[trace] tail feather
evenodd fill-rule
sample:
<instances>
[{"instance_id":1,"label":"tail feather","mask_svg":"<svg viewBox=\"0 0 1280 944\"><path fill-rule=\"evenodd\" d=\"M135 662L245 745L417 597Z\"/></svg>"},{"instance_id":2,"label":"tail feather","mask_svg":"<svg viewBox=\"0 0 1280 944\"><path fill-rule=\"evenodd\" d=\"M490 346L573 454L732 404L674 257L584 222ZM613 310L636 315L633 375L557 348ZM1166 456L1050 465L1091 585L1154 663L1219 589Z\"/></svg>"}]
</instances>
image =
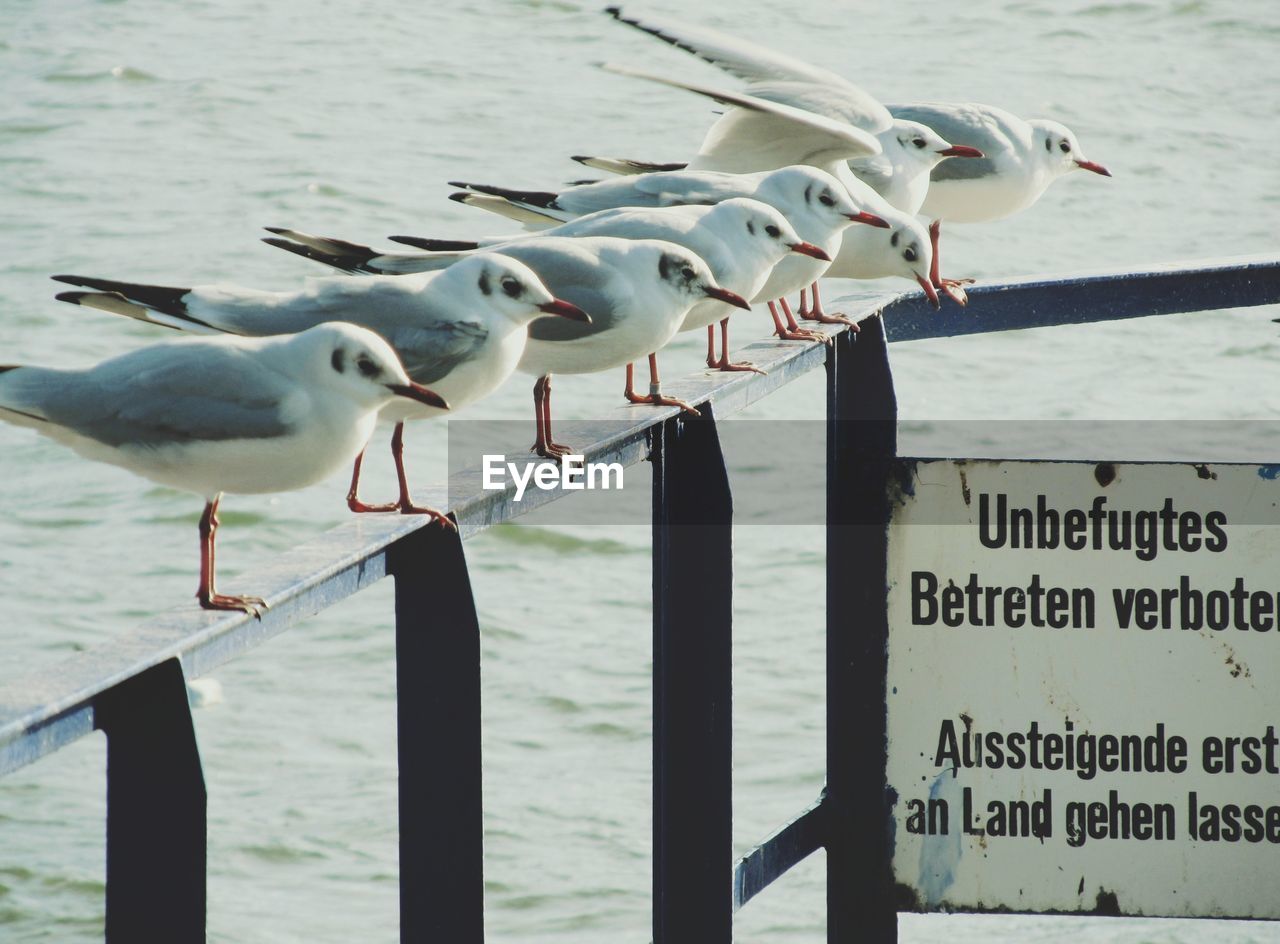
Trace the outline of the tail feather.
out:
<instances>
[{"instance_id":1,"label":"tail feather","mask_svg":"<svg viewBox=\"0 0 1280 944\"><path fill-rule=\"evenodd\" d=\"M501 197L516 202L547 209L558 209L556 202L557 194L552 192L536 191L526 191L504 188L490 185L451 181L449 185L478 193Z\"/></svg>"},{"instance_id":2,"label":"tail feather","mask_svg":"<svg viewBox=\"0 0 1280 944\"><path fill-rule=\"evenodd\" d=\"M642 161L629 159L598 156L587 156L580 155L570 158L585 166L611 173L622 175L632 175L655 172L669 172L687 169L687 162L673 162L667 163Z\"/></svg>"},{"instance_id":3,"label":"tail feather","mask_svg":"<svg viewBox=\"0 0 1280 944\"><path fill-rule=\"evenodd\" d=\"M450 194L450 199L467 205L484 209L523 224L530 224L536 227L544 227L564 222L562 218L541 211L533 207L527 207L506 198L484 194L462 192Z\"/></svg>"},{"instance_id":4,"label":"tail feather","mask_svg":"<svg viewBox=\"0 0 1280 944\"><path fill-rule=\"evenodd\" d=\"M285 239L268 237L261 240L267 244L294 253L306 258L345 272L353 273L376 274L382 270L368 265L368 261L379 254L367 247L357 247L364 252L329 251L316 246L292 241Z\"/></svg>"},{"instance_id":5,"label":"tail feather","mask_svg":"<svg viewBox=\"0 0 1280 944\"><path fill-rule=\"evenodd\" d=\"M196 330L202 333L224 333L206 322L191 315L184 310L166 311L158 308L154 309L133 301L116 291L94 292L75 291L59 293L55 296L56 300L104 311L152 324L178 330Z\"/></svg>"},{"instance_id":6,"label":"tail feather","mask_svg":"<svg viewBox=\"0 0 1280 944\"><path fill-rule=\"evenodd\" d=\"M480 243L472 241L436 239L411 236L389 236L390 241L433 252L458 252L474 250L480 248Z\"/></svg>"},{"instance_id":7,"label":"tail feather","mask_svg":"<svg viewBox=\"0 0 1280 944\"><path fill-rule=\"evenodd\" d=\"M183 299L192 289L188 287L174 287L147 285L72 275L53 275L53 280L80 287L95 289L101 292L112 293L124 299L153 310L180 317L186 317L186 305Z\"/></svg>"},{"instance_id":8,"label":"tail feather","mask_svg":"<svg viewBox=\"0 0 1280 944\"><path fill-rule=\"evenodd\" d=\"M367 246L335 238L315 236L284 228L266 227L267 231L277 234L283 239L267 238L262 239L268 244L294 253L340 270L353 273L376 273L381 270L369 265L370 260L379 255L379 252Z\"/></svg>"}]
</instances>

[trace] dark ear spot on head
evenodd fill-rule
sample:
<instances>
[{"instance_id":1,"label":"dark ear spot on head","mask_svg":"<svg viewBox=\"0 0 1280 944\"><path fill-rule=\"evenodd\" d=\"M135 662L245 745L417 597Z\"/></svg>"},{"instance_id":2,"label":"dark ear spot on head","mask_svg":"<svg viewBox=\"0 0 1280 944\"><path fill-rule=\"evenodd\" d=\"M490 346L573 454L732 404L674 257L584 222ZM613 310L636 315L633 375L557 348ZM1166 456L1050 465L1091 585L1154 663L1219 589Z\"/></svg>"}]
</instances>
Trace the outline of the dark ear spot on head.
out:
<instances>
[{"instance_id":1,"label":"dark ear spot on head","mask_svg":"<svg viewBox=\"0 0 1280 944\"><path fill-rule=\"evenodd\" d=\"M806 203L811 202L811 194L813 186L811 182L806 188L804 192L804 198Z\"/></svg>"},{"instance_id":2,"label":"dark ear spot on head","mask_svg":"<svg viewBox=\"0 0 1280 944\"><path fill-rule=\"evenodd\" d=\"M345 372L345 355L343 349L339 348L335 348L332 353L331 358L331 365L336 372L341 373Z\"/></svg>"},{"instance_id":3,"label":"dark ear spot on head","mask_svg":"<svg viewBox=\"0 0 1280 944\"><path fill-rule=\"evenodd\" d=\"M898 231L894 231L891 237L891 246L896 247L899 241L899 235L900 235Z\"/></svg>"},{"instance_id":4,"label":"dark ear spot on head","mask_svg":"<svg viewBox=\"0 0 1280 944\"><path fill-rule=\"evenodd\" d=\"M1052 149L1052 142L1050 138L1046 137L1045 141L1045 145L1046 151L1051 153Z\"/></svg>"},{"instance_id":5,"label":"dark ear spot on head","mask_svg":"<svg viewBox=\"0 0 1280 944\"><path fill-rule=\"evenodd\" d=\"M487 271L481 274L478 283L478 285L483 295L487 296L491 294L492 290L488 274Z\"/></svg>"},{"instance_id":6,"label":"dark ear spot on head","mask_svg":"<svg viewBox=\"0 0 1280 944\"><path fill-rule=\"evenodd\" d=\"M754 235L756 231L754 222L749 220L747 223L747 229L750 235Z\"/></svg>"},{"instance_id":7,"label":"dark ear spot on head","mask_svg":"<svg viewBox=\"0 0 1280 944\"><path fill-rule=\"evenodd\" d=\"M667 253L661 253L659 260L659 275L661 280L666 281L670 280L671 266L674 260L669 257Z\"/></svg>"}]
</instances>

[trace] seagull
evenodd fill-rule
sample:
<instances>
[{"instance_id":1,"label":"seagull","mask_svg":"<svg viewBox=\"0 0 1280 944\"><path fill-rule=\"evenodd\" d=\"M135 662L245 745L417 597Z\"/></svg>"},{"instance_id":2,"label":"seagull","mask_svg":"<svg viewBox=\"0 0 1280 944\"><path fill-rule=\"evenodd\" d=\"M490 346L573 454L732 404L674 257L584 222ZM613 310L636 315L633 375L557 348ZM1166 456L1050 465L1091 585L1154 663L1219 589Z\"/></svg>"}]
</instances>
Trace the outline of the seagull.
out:
<instances>
[{"instance_id":1,"label":"seagull","mask_svg":"<svg viewBox=\"0 0 1280 944\"><path fill-rule=\"evenodd\" d=\"M935 217L930 229L933 265L937 269L941 221L978 222L1002 218L1032 205L1056 178L1081 168L1103 176L1113 176L1104 166L1085 158L1073 133L1059 122L1043 119L1025 121L995 106L976 104L922 103L882 105L860 88L838 74L756 44L711 30L664 19L624 15L619 7L605 10L614 18L684 50L748 82L747 94L846 122L876 135L882 147L881 156L849 160L850 171L902 211ZM783 133L779 117L731 110L708 133L698 160L721 169L740 169L756 138ZM961 300L960 281L936 279L934 284ZM624 171L631 162L607 159L590 165ZM708 144L722 163L706 163ZM965 157L973 160L944 160L948 157Z\"/></svg>"},{"instance_id":2,"label":"seagull","mask_svg":"<svg viewBox=\"0 0 1280 944\"><path fill-rule=\"evenodd\" d=\"M768 103L753 96L724 92L630 69L606 66L610 70L701 94L715 100L742 104L745 108L728 114L738 120L719 123L710 130L699 154L689 165L689 169L711 169L730 172L745 172L779 167L779 161L795 161L812 165L835 177L856 203L883 220L896 211L891 203L853 173L844 149L828 136L829 147L814 139L811 126L818 121L821 135L828 125L842 123L793 107L778 121L780 105L764 108ZM942 279L938 273L936 248L932 244L925 267L932 287L944 289L959 305L967 302L960 281ZM822 309L816 281L812 282L813 306L807 307L802 292L800 317L817 321L848 321L842 317L828 318ZM837 263L828 274L834 278L840 269L848 273L868 267L847 258L844 264ZM862 249L863 245L851 243L841 251L848 258ZM842 277L873 278L900 273L889 271L870 275L847 274ZM921 165L919 179L926 182L929 165ZM931 303L937 306L936 291L926 291ZM783 306L790 325L795 326L787 306ZM906 219L910 214L899 213L897 219ZM902 223L909 228L920 228L910 224Z\"/></svg>"},{"instance_id":3,"label":"seagull","mask_svg":"<svg viewBox=\"0 0 1280 944\"><path fill-rule=\"evenodd\" d=\"M697 253L708 265L718 284L748 299L756 298L779 263L791 253L829 264L838 241L838 230L825 247L803 240L781 212L759 200L739 197L708 205L681 205L653 207L626 207L597 211L530 236L525 234L486 239L471 243L398 236L393 240L430 251L491 247L500 251L514 241L547 237L607 236L666 239ZM708 333L707 366L721 371L760 370L747 363L732 363L728 356L728 319L734 307L713 298L697 302L685 317L679 331L684 332L706 328ZM715 354L715 324L719 321L723 352L718 359Z\"/></svg>"},{"instance_id":4,"label":"seagull","mask_svg":"<svg viewBox=\"0 0 1280 944\"><path fill-rule=\"evenodd\" d=\"M574 451L552 439L550 398L552 373L592 373L627 366L626 398L633 403L677 406L696 414L692 405L662 395L656 354L678 330L692 305L709 297L747 310L750 304L739 295L720 286L704 261L684 247L662 240L590 236L572 238L548 236L504 245L501 252L526 264L554 294L590 312L591 323L571 323L565 319L541 319L530 324L528 342L517 369L538 378L533 390L537 434L533 450L541 456L558 459ZM404 258L419 269L425 265L443 268L490 253L485 249L392 256L352 243L292 232L294 242L273 244L344 271L381 273L404 270ZM632 362L647 356L650 370L650 394L635 394Z\"/></svg>"},{"instance_id":5,"label":"seagull","mask_svg":"<svg viewBox=\"0 0 1280 944\"><path fill-rule=\"evenodd\" d=\"M750 174L739 174L714 171L680 171L643 174L572 186L558 192L524 191L455 181L451 184L471 191L452 195L452 199L496 212L530 225L545 225L606 209L630 206L667 206L683 204L711 204L735 197L749 197L768 204L783 214L802 238L838 259L851 232L869 227L851 227L852 222L866 223L870 227L889 228L889 224L878 214L865 211L849 195L848 188L828 173L811 166L798 165ZM798 328L782 296L814 282L827 268L820 260L792 255L778 264L764 287L751 300L768 302L779 338L805 340L824 337ZM919 273L902 270L896 249L886 241L869 243L870 263L886 270L883 274L903 274L916 280ZM846 323L847 319L818 312L809 313L812 320ZM861 193L889 213L895 211L864 186ZM926 257L919 271L927 274L930 261ZM780 305L787 318L785 328L778 311Z\"/></svg>"},{"instance_id":6,"label":"seagull","mask_svg":"<svg viewBox=\"0 0 1280 944\"><path fill-rule=\"evenodd\" d=\"M664 18L627 15L616 5L604 11L619 22L645 32L747 81L747 102L730 109L709 131L697 156L688 166L728 170L757 170L776 165L773 152L801 130L812 137L811 116L849 125L876 137L881 153L869 156L850 155L848 165L853 173L880 193L892 206L911 214L918 212L930 183L930 171L950 157L982 157L982 151L968 143L954 144L928 122L895 114L858 85L833 72L745 40L710 29ZM751 103L763 100L799 110L805 115L798 119L785 112L770 113ZM957 133L953 140L968 142L968 138Z\"/></svg>"},{"instance_id":7,"label":"seagull","mask_svg":"<svg viewBox=\"0 0 1280 944\"><path fill-rule=\"evenodd\" d=\"M354 279L332 277L310 280L301 291L270 292L220 284L177 289L69 275L54 276L56 280L97 291L61 293L58 299L185 331L256 336L296 332L339 318L372 329L391 344L413 380L436 389L455 409L489 394L512 374L524 350L527 325L536 318L551 315L587 322L590 317L576 306L554 297L531 270L516 260L493 252L450 271L406 278ZM395 424L391 445L399 486L399 498L394 503L368 504L357 496L364 451L355 458L346 504L356 513L398 511L403 514L427 514L448 528L453 525L440 511L412 502L403 459L404 421L437 416L441 411L399 399L386 405L381 415Z\"/></svg>"},{"instance_id":8,"label":"seagull","mask_svg":"<svg viewBox=\"0 0 1280 944\"><path fill-rule=\"evenodd\" d=\"M293 490L322 480L361 451L373 430L379 410L395 399L446 410L444 399L409 378L389 345L369 329L345 323L329 323L295 334L261 338L218 337L184 338L142 348L80 371L21 366L0 366L0 419L36 430L88 458L115 464L157 483L202 495L207 500L199 523L201 563L197 599L205 609L239 610L258 617L267 604L259 597L219 594L215 588L214 560L218 505L224 492L254 494Z\"/></svg>"}]
</instances>

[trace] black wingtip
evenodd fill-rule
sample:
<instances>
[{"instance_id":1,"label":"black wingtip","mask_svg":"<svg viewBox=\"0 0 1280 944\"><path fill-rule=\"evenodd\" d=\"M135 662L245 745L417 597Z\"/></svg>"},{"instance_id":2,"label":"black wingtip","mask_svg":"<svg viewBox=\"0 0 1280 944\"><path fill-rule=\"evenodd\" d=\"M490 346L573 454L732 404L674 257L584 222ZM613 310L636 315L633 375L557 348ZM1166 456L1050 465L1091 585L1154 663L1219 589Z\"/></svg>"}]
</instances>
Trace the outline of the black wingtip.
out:
<instances>
[{"instance_id":1,"label":"black wingtip","mask_svg":"<svg viewBox=\"0 0 1280 944\"><path fill-rule=\"evenodd\" d=\"M3 373L17 369L19 369L21 365L0 365L0 373Z\"/></svg>"},{"instance_id":2,"label":"black wingtip","mask_svg":"<svg viewBox=\"0 0 1280 944\"><path fill-rule=\"evenodd\" d=\"M455 181L448 181L448 186L457 188L470 189L473 185L467 182Z\"/></svg>"},{"instance_id":3,"label":"black wingtip","mask_svg":"<svg viewBox=\"0 0 1280 944\"><path fill-rule=\"evenodd\" d=\"M267 226L269 227L263 227L264 230L273 234L282 235L290 231L285 228Z\"/></svg>"},{"instance_id":4,"label":"black wingtip","mask_svg":"<svg viewBox=\"0 0 1280 944\"><path fill-rule=\"evenodd\" d=\"M467 192L456 192L449 195L449 199L453 201L465 204L472 195Z\"/></svg>"},{"instance_id":5,"label":"black wingtip","mask_svg":"<svg viewBox=\"0 0 1280 944\"><path fill-rule=\"evenodd\" d=\"M433 252L463 252L478 249L479 243L472 241L439 239L401 235L388 237L390 241Z\"/></svg>"},{"instance_id":6,"label":"black wingtip","mask_svg":"<svg viewBox=\"0 0 1280 944\"><path fill-rule=\"evenodd\" d=\"M74 292L62 292L55 295L55 300L69 303L79 305L81 304L81 299L92 293L87 292L78 291Z\"/></svg>"},{"instance_id":7,"label":"black wingtip","mask_svg":"<svg viewBox=\"0 0 1280 944\"><path fill-rule=\"evenodd\" d=\"M616 19L621 19L622 13L621 7L616 5L609 5L604 8L602 12Z\"/></svg>"},{"instance_id":8,"label":"black wingtip","mask_svg":"<svg viewBox=\"0 0 1280 944\"><path fill-rule=\"evenodd\" d=\"M50 276L51 280L73 285L82 285L84 282L84 277L64 274L59 274Z\"/></svg>"}]
</instances>

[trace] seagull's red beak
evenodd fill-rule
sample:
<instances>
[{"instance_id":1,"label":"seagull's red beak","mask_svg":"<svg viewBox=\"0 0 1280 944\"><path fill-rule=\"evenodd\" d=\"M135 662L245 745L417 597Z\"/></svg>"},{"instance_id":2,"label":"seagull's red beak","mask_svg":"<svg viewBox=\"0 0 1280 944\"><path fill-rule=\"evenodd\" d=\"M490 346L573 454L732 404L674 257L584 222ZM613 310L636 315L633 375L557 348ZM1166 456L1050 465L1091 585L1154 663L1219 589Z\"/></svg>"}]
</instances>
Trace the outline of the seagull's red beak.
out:
<instances>
[{"instance_id":1,"label":"seagull's red beak","mask_svg":"<svg viewBox=\"0 0 1280 944\"><path fill-rule=\"evenodd\" d=\"M1104 166L1095 162L1089 161L1076 160L1075 162L1078 167L1103 176L1109 177L1114 176Z\"/></svg>"},{"instance_id":2,"label":"seagull's red beak","mask_svg":"<svg viewBox=\"0 0 1280 944\"><path fill-rule=\"evenodd\" d=\"M940 309L941 306L937 292L933 285L925 278L917 275L916 279L928 298L932 306L936 309Z\"/></svg>"},{"instance_id":3,"label":"seagull's red beak","mask_svg":"<svg viewBox=\"0 0 1280 944\"><path fill-rule=\"evenodd\" d=\"M590 324L592 319L586 312L569 302L556 298L551 301L538 306L540 310L546 313L563 317L573 320Z\"/></svg>"},{"instance_id":4,"label":"seagull's red beak","mask_svg":"<svg viewBox=\"0 0 1280 944\"><path fill-rule=\"evenodd\" d=\"M940 149L937 153L945 157L958 157L981 158L985 156L983 152L975 147L960 145L954 145L944 149Z\"/></svg>"},{"instance_id":5,"label":"seagull's red beak","mask_svg":"<svg viewBox=\"0 0 1280 944\"><path fill-rule=\"evenodd\" d=\"M832 261L830 255L820 247L808 242L799 242L789 246L790 251L806 255L824 261Z\"/></svg>"},{"instance_id":6,"label":"seagull's red beak","mask_svg":"<svg viewBox=\"0 0 1280 944\"><path fill-rule=\"evenodd\" d=\"M443 409L450 409L445 399L427 388L411 380L408 385L394 384L388 384L387 387L394 393L417 401L426 405Z\"/></svg>"},{"instance_id":7,"label":"seagull's red beak","mask_svg":"<svg viewBox=\"0 0 1280 944\"><path fill-rule=\"evenodd\" d=\"M845 215L852 221L866 224L880 228L890 228L890 224L879 216L864 211Z\"/></svg>"},{"instance_id":8,"label":"seagull's red beak","mask_svg":"<svg viewBox=\"0 0 1280 944\"><path fill-rule=\"evenodd\" d=\"M750 303L736 293L720 287L706 287L703 292L710 297L730 304L743 309L750 310Z\"/></svg>"}]
</instances>

